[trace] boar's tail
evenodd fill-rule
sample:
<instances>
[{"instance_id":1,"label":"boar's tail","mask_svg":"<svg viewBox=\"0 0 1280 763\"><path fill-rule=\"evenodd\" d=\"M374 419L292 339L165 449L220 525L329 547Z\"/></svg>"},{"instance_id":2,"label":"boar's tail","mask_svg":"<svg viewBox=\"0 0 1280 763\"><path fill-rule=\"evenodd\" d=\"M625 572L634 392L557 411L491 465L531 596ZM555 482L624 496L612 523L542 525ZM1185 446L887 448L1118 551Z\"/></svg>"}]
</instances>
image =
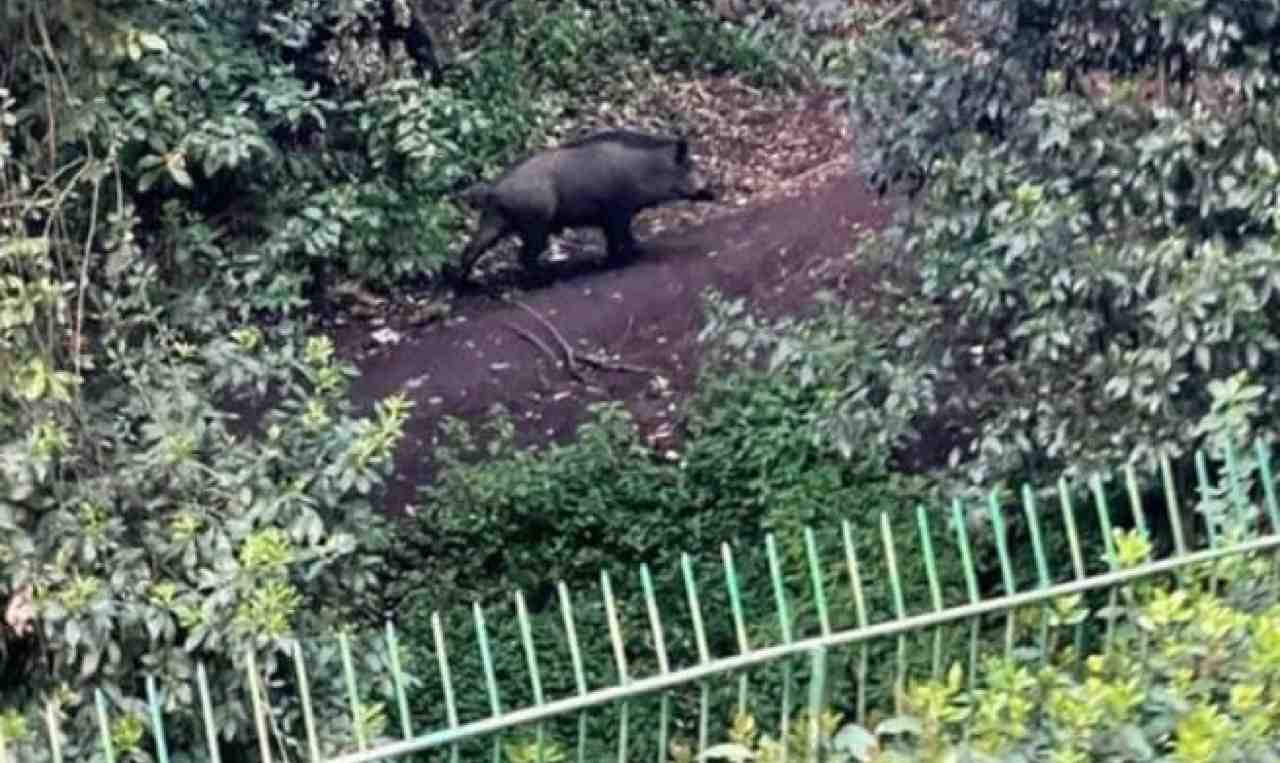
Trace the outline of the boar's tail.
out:
<instances>
[{"instance_id":1,"label":"boar's tail","mask_svg":"<svg viewBox=\"0 0 1280 763\"><path fill-rule=\"evenodd\" d=\"M493 189L491 184L486 182L478 182L463 190L459 195L460 199L469 204L476 207L481 207L486 206L491 196Z\"/></svg>"}]
</instances>

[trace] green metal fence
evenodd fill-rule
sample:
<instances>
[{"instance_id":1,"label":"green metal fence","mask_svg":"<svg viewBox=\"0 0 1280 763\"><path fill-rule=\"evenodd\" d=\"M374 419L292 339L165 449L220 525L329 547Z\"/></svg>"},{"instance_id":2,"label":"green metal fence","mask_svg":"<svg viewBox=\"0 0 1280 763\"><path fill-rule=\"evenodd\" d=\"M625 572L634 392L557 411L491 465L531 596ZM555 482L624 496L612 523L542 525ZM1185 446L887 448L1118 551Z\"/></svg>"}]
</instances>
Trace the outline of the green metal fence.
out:
<instances>
[{"instance_id":1,"label":"green metal fence","mask_svg":"<svg viewBox=\"0 0 1280 763\"><path fill-rule=\"evenodd\" d=\"M923 509L878 516L871 539L847 519L827 534L801 529L788 555L782 540L770 534L760 549L722 545L714 570L686 555L673 580L684 596L663 599L648 566L639 568L637 606L623 612L614 577L601 573L599 595L573 594L561 583L546 610L532 613L524 594L514 593L510 609L451 613L474 623L472 643L446 643L445 619L438 612L414 654L422 658L415 671L404 670L402 636L389 623L380 635L395 739L371 739L363 729L361 693L373 678L358 675L350 635L336 637L345 705L352 720L349 747L338 756L322 757L307 657L301 645L294 649L288 687L301 709L302 746L290 749L279 743L275 722L282 689L269 687L252 652L244 657L259 761L305 760L314 763L362 763L397 759L504 760L504 740L530 739L535 760L555 760L548 743L557 740L567 759L665 760L677 738L698 753L716 740L733 711L750 705L787 729L800 712L843 702L848 714L865 723L869 714L893 712L894 691L911 679L936 676L958 659L974 677L980 648L1045 650L1046 627L1019 623L1019 612L1042 612L1054 598L1078 594L1114 604L1118 586L1224 558L1280 548L1280 516L1267 447L1260 441L1246 459L1229 450L1216 483L1203 454L1197 455L1195 498L1178 495L1168 462L1162 460L1144 479L1130 466L1115 480L1092 479L1080 496L1064 479L1048 494L1022 487L1020 504L1005 504L995 491L978 513L958 502L942 512ZM193 677L204 730L204 748L183 759L168 747L161 686L147 677L149 739L155 760L204 759L221 763L214 704L204 664ZM1137 567L1121 567L1111 531L1126 526L1165 540L1161 551ZM18 745L0 735L0 763L17 761L38 743L49 760L64 761L59 723L50 705L40 739ZM1220 534L1218 519L1251 511L1268 521L1270 532L1231 542ZM95 694L101 760L117 761L109 728L116 710L101 690ZM995 579L981 579L975 527L992 533ZM746 581L737 560L758 552L766 574ZM497 616L519 636L502 644L490 635ZM549 668L552 651L566 657L568 678ZM913 600L904 585L913 570L924 583ZM586 611L598 611L601 628L581 628ZM807 629L796 615L803 608L813 617ZM876 621L873 596L889 616ZM1201 515L1193 533L1184 517Z\"/></svg>"}]
</instances>

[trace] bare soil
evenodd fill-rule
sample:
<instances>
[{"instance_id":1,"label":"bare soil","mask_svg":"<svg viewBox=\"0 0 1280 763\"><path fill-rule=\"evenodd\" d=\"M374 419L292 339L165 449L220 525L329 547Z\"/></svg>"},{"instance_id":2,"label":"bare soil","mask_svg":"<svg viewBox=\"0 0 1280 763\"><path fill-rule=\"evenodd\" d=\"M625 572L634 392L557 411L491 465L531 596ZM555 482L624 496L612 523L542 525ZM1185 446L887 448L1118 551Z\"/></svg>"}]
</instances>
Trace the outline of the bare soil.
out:
<instances>
[{"instance_id":1,"label":"bare soil","mask_svg":"<svg viewBox=\"0 0 1280 763\"><path fill-rule=\"evenodd\" d=\"M517 417L519 443L567 442L593 402L613 399L628 406L647 441L660 453L673 445L681 407L697 381L703 291L712 288L729 297L745 297L765 314L796 314L812 307L818 289L838 290L851 299L866 291L868 280L857 264L859 234L886 224L891 210L874 196L853 166L847 120L833 92L785 96L761 94L728 78L665 82L652 108L678 108L695 115L697 159L722 189L715 204L677 204L644 214L635 227L643 252L634 262L613 269L604 265L602 240L594 235L568 234L553 249L550 284L528 289L510 254L491 257L498 270L482 271L483 288L445 298L434 293L412 303L381 304L335 331L339 352L362 370L352 395L360 408L401 390L416 403L400 447L386 508L397 514L413 504L417 487L433 478L432 454L445 415L480 424L499 403ZM576 361L566 364L568 346Z\"/></svg>"}]
</instances>

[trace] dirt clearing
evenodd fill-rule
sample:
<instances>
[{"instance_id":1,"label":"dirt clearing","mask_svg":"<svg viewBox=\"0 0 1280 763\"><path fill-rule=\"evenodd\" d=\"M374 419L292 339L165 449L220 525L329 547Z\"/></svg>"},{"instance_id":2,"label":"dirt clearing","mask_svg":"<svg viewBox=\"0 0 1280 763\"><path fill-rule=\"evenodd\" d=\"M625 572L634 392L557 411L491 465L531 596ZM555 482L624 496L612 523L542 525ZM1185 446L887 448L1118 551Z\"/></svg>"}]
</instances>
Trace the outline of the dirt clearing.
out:
<instances>
[{"instance_id":1,"label":"dirt clearing","mask_svg":"<svg viewBox=\"0 0 1280 763\"><path fill-rule=\"evenodd\" d=\"M815 290L836 287L851 297L864 288L855 266L859 233L884 226L890 216L853 167L846 118L836 94L828 92L787 97L761 94L728 79L671 82L658 89L669 102L652 105L695 114L697 159L722 189L716 204L679 204L645 213L635 223L642 254L626 267L606 268L600 236L567 234L553 248L550 286L521 291L520 273L508 253L491 255L491 271L478 276L487 286L479 293L456 295L442 319L434 311L428 294L417 304L396 305L340 327L334 334L340 353L361 368L352 396L362 409L381 397L401 391L416 402L399 450L386 508L397 513L415 500L415 487L433 477L431 458L441 418L448 415L479 424L496 403L505 406L518 420L517 439L524 444L568 441L595 401L620 400L631 410L648 442L661 453L673 434L683 401L693 389L699 354L697 336L702 324L701 295L710 288L732 297L745 297L767 314L799 313L812 306Z\"/></svg>"}]
</instances>

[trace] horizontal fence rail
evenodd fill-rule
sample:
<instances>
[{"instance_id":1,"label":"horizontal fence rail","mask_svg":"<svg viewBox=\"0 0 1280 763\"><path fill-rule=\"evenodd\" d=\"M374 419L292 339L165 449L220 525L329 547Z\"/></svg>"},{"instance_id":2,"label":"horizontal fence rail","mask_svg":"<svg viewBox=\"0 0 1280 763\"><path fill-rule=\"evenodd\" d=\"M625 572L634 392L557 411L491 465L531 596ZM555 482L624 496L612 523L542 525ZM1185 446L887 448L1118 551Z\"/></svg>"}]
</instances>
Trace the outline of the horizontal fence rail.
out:
<instances>
[{"instance_id":1,"label":"horizontal fence rail","mask_svg":"<svg viewBox=\"0 0 1280 763\"><path fill-rule=\"evenodd\" d=\"M628 597L615 592L615 578L602 571L599 597L574 597L562 581L538 607L517 591L506 614L474 605L468 613L452 613L451 623L470 620L472 644L448 643L445 617L438 611L408 652L406 635L388 623L376 640L385 667L383 704L394 709L396 739L370 734L362 720L371 681L359 679L352 635L336 638L341 675L323 676L342 688L324 701L344 702L352 730L346 748L323 754L315 708L319 700L302 643L294 643L283 671L300 713L298 745L287 747L276 730L282 691L267 682L257 654L243 656L260 762L363 763L401 759L556 761L667 759L679 737L696 754L708 748L713 705L745 710L750 695L778 711L783 734L801 716L816 730L818 712L835 698L847 698L848 710L862 723L875 708L892 713L894 699L912 674L942 675L944 664L964 663L973 682L981 644L993 642L1007 655L1020 648L1046 653L1046 626L1018 627L1017 612L1044 608L1062 596L1104 596L1114 606L1119 586L1232 557L1280 549L1280 516L1267 446L1259 440L1247 460L1228 448L1218 485L1212 482L1205 454L1195 455L1201 533L1189 529L1168 460L1161 460L1145 483L1131 465L1110 485L1097 476L1085 487L1092 510L1082 507L1065 479L1040 497L1026 485L1012 508L994 490L979 512L956 501L945 511L884 512L858 528L850 518L820 535L813 527L767 536L760 549L721 544L719 563L700 583L693 557L685 554L676 573L659 581L645 564L638 569L639 592ZM221 762L215 709L205 665L198 664L193 683L206 746L182 758ZM148 731L155 761L170 763L162 689L150 675L146 679ZM1164 541L1164 551L1135 566L1121 565L1112 530L1124 527ZM101 760L114 763L110 701L100 689L95 694ZM53 704L43 713L45 760L63 762L63 740ZM1241 539L1222 536L1223 518L1254 516L1267 520L1269 531ZM6 740L0 730L0 763L16 763L34 743ZM983 579L975 532L990 533L995 561ZM504 739L532 727L523 749L504 747ZM616 708L616 717L589 726L589 716ZM1055 510L1040 510L1045 494L1057 500ZM576 736L576 751L553 746ZM491 634L500 628L511 633L504 645ZM416 657L413 671L401 664L406 654ZM889 618L872 621L877 605ZM1076 625L1077 648L1086 633ZM586 641L580 634L608 634Z\"/></svg>"}]
</instances>

